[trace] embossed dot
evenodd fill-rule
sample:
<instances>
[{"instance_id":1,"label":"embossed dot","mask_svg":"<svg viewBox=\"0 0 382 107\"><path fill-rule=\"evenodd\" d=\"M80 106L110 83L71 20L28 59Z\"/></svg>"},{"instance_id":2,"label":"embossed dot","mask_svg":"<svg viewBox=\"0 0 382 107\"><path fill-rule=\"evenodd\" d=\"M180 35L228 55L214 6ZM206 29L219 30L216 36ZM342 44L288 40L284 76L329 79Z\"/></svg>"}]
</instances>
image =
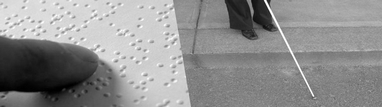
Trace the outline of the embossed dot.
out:
<instances>
[{"instance_id":1,"label":"embossed dot","mask_svg":"<svg viewBox=\"0 0 382 107\"><path fill-rule=\"evenodd\" d=\"M88 92L88 90L85 89L80 92L83 94L89 93Z\"/></svg>"},{"instance_id":2,"label":"embossed dot","mask_svg":"<svg viewBox=\"0 0 382 107\"><path fill-rule=\"evenodd\" d=\"M118 59L114 59L113 58L112 62L116 63L120 61Z\"/></svg>"},{"instance_id":3,"label":"embossed dot","mask_svg":"<svg viewBox=\"0 0 382 107\"><path fill-rule=\"evenodd\" d=\"M143 28L143 25L137 25L137 28Z\"/></svg>"},{"instance_id":4,"label":"embossed dot","mask_svg":"<svg viewBox=\"0 0 382 107\"><path fill-rule=\"evenodd\" d=\"M127 82L130 84L134 84L134 81L130 80Z\"/></svg>"},{"instance_id":5,"label":"embossed dot","mask_svg":"<svg viewBox=\"0 0 382 107\"><path fill-rule=\"evenodd\" d=\"M160 67L164 67L164 65L160 63L158 63L157 66Z\"/></svg>"},{"instance_id":6,"label":"embossed dot","mask_svg":"<svg viewBox=\"0 0 382 107\"><path fill-rule=\"evenodd\" d=\"M127 75L128 74L122 73L121 72L120 77L125 78Z\"/></svg>"},{"instance_id":7,"label":"embossed dot","mask_svg":"<svg viewBox=\"0 0 382 107\"><path fill-rule=\"evenodd\" d=\"M103 96L106 97L110 97L111 95L111 93L104 93Z\"/></svg>"},{"instance_id":8,"label":"embossed dot","mask_svg":"<svg viewBox=\"0 0 382 107\"><path fill-rule=\"evenodd\" d=\"M184 103L184 101L180 100L175 101L180 105L183 105Z\"/></svg>"},{"instance_id":9,"label":"embossed dot","mask_svg":"<svg viewBox=\"0 0 382 107\"><path fill-rule=\"evenodd\" d=\"M110 23L109 26L113 26L112 27L116 25L114 23Z\"/></svg>"},{"instance_id":10,"label":"embossed dot","mask_svg":"<svg viewBox=\"0 0 382 107\"><path fill-rule=\"evenodd\" d=\"M88 4L83 5L88 8L91 6Z\"/></svg>"},{"instance_id":11,"label":"embossed dot","mask_svg":"<svg viewBox=\"0 0 382 107\"><path fill-rule=\"evenodd\" d=\"M122 59L126 59L126 56L121 56L118 58Z\"/></svg>"},{"instance_id":12,"label":"embossed dot","mask_svg":"<svg viewBox=\"0 0 382 107\"><path fill-rule=\"evenodd\" d=\"M169 28L170 26L170 24L164 24L165 27Z\"/></svg>"},{"instance_id":13,"label":"embossed dot","mask_svg":"<svg viewBox=\"0 0 382 107\"><path fill-rule=\"evenodd\" d=\"M140 21L143 21L145 19L141 17L137 19Z\"/></svg>"},{"instance_id":14,"label":"embossed dot","mask_svg":"<svg viewBox=\"0 0 382 107\"><path fill-rule=\"evenodd\" d=\"M149 53L149 50L147 49L143 49L143 52L148 53Z\"/></svg>"},{"instance_id":15,"label":"embossed dot","mask_svg":"<svg viewBox=\"0 0 382 107\"><path fill-rule=\"evenodd\" d=\"M142 61L136 61L135 63L139 65L142 64Z\"/></svg>"},{"instance_id":16,"label":"embossed dot","mask_svg":"<svg viewBox=\"0 0 382 107\"><path fill-rule=\"evenodd\" d=\"M98 86L94 88L97 90L102 90L103 87L102 86Z\"/></svg>"},{"instance_id":17,"label":"embossed dot","mask_svg":"<svg viewBox=\"0 0 382 107\"><path fill-rule=\"evenodd\" d=\"M166 82L165 84L164 82L164 86L169 87L171 86L171 84Z\"/></svg>"},{"instance_id":18,"label":"embossed dot","mask_svg":"<svg viewBox=\"0 0 382 107\"><path fill-rule=\"evenodd\" d=\"M177 66L173 64L171 64L170 67L172 68L176 68Z\"/></svg>"},{"instance_id":19,"label":"embossed dot","mask_svg":"<svg viewBox=\"0 0 382 107\"><path fill-rule=\"evenodd\" d=\"M150 9L154 10L155 8L155 6L149 6L149 10Z\"/></svg>"},{"instance_id":20,"label":"embossed dot","mask_svg":"<svg viewBox=\"0 0 382 107\"><path fill-rule=\"evenodd\" d=\"M174 77L173 79L172 77L171 82L176 83L177 81Z\"/></svg>"},{"instance_id":21,"label":"embossed dot","mask_svg":"<svg viewBox=\"0 0 382 107\"><path fill-rule=\"evenodd\" d=\"M74 3L73 6L78 7L79 5L80 4Z\"/></svg>"},{"instance_id":22,"label":"embossed dot","mask_svg":"<svg viewBox=\"0 0 382 107\"><path fill-rule=\"evenodd\" d=\"M140 5L136 8L143 9L145 7L142 5Z\"/></svg>"},{"instance_id":23,"label":"embossed dot","mask_svg":"<svg viewBox=\"0 0 382 107\"><path fill-rule=\"evenodd\" d=\"M148 43L154 43L154 40L150 40L152 39L148 40Z\"/></svg>"},{"instance_id":24,"label":"embossed dot","mask_svg":"<svg viewBox=\"0 0 382 107\"><path fill-rule=\"evenodd\" d=\"M22 6L22 7L20 8L24 10L28 8L26 6Z\"/></svg>"},{"instance_id":25,"label":"embossed dot","mask_svg":"<svg viewBox=\"0 0 382 107\"><path fill-rule=\"evenodd\" d=\"M154 82L154 78L150 77L148 78L147 79L147 80L152 82L153 80Z\"/></svg>"},{"instance_id":26,"label":"embossed dot","mask_svg":"<svg viewBox=\"0 0 382 107\"><path fill-rule=\"evenodd\" d=\"M157 18L156 21L161 22L162 20L162 18Z\"/></svg>"},{"instance_id":27,"label":"embossed dot","mask_svg":"<svg viewBox=\"0 0 382 107\"><path fill-rule=\"evenodd\" d=\"M116 4L119 6L123 6L125 4L121 3Z\"/></svg>"},{"instance_id":28,"label":"embossed dot","mask_svg":"<svg viewBox=\"0 0 382 107\"><path fill-rule=\"evenodd\" d=\"M104 82L103 84L102 82L102 86L106 86L104 87L109 86L109 83L108 82Z\"/></svg>"}]
</instances>

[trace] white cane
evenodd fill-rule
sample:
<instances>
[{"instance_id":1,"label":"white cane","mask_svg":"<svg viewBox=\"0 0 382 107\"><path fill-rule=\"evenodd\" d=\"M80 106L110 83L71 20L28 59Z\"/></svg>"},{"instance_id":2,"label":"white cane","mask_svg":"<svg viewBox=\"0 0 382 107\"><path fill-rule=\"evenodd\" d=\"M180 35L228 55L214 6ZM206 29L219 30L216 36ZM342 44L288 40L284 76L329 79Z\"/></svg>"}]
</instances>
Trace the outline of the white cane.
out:
<instances>
[{"instance_id":1,"label":"white cane","mask_svg":"<svg viewBox=\"0 0 382 107\"><path fill-rule=\"evenodd\" d=\"M287 46L289 50L289 51L293 58L303 78L310 92L313 99L317 99L316 98L306 78L296 58L295 57L295 56L287 40L286 41L286 37L285 37L283 32L279 25L277 20L273 13L267 0L264 0L265 3L274 21L276 25L279 30L280 33L283 38L283 39Z\"/></svg>"}]
</instances>

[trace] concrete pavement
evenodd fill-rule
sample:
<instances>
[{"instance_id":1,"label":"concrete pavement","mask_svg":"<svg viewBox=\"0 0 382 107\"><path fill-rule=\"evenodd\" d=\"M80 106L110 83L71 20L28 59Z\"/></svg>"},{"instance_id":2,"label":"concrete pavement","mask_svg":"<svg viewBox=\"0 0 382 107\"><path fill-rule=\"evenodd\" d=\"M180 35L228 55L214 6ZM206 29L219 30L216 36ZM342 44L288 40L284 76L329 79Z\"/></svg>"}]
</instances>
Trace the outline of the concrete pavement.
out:
<instances>
[{"instance_id":1,"label":"concrete pavement","mask_svg":"<svg viewBox=\"0 0 382 107\"><path fill-rule=\"evenodd\" d=\"M238 30L229 29L228 14L223 0L174 0L185 64L191 102L192 107L347 107L354 106L377 107L382 106L381 98L382 68L382 20L382 1L374 0L364 0L360 1L348 0L275 0L271 1L272 8L297 58L301 65L302 69L318 99L312 100L300 74L295 65L279 32L268 32L262 29L259 25L255 24L255 31L261 36L259 40L252 41L244 38Z\"/></svg>"}]
</instances>

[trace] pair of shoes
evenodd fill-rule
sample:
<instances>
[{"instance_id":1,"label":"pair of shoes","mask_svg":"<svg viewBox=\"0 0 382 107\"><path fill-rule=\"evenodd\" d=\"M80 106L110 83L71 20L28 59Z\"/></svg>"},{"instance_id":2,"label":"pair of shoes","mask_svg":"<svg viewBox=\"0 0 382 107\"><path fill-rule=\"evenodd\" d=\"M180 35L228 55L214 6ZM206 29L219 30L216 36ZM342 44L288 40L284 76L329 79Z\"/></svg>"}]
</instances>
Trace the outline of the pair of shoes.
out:
<instances>
[{"instance_id":1,"label":"pair of shoes","mask_svg":"<svg viewBox=\"0 0 382 107\"><path fill-rule=\"evenodd\" d=\"M249 30L241 30L243 36L250 40L254 40L258 39L258 35L256 33L253 29Z\"/></svg>"},{"instance_id":2,"label":"pair of shoes","mask_svg":"<svg viewBox=\"0 0 382 107\"><path fill-rule=\"evenodd\" d=\"M278 29L272 24L266 24L268 25L263 25L263 28L268 31L273 32L277 31Z\"/></svg>"}]
</instances>

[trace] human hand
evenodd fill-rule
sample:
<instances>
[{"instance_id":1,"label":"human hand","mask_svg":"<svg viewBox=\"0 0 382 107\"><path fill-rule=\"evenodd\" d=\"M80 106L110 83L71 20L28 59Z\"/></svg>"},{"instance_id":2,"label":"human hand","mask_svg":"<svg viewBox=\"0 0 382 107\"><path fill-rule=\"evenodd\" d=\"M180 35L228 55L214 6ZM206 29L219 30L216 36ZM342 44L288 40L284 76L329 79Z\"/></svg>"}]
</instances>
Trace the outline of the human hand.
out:
<instances>
[{"instance_id":1,"label":"human hand","mask_svg":"<svg viewBox=\"0 0 382 107\"><path fill-rule=\"evenodd\" d=\"M63 43L58 43L50 41L26 39L16 40L0 37L0 91L19 91L26 92L49 91L53 91L77 84L89 78L96 70L98 66L98 56L88 49L75 45Z\"/></svg>"}]
</instances>

